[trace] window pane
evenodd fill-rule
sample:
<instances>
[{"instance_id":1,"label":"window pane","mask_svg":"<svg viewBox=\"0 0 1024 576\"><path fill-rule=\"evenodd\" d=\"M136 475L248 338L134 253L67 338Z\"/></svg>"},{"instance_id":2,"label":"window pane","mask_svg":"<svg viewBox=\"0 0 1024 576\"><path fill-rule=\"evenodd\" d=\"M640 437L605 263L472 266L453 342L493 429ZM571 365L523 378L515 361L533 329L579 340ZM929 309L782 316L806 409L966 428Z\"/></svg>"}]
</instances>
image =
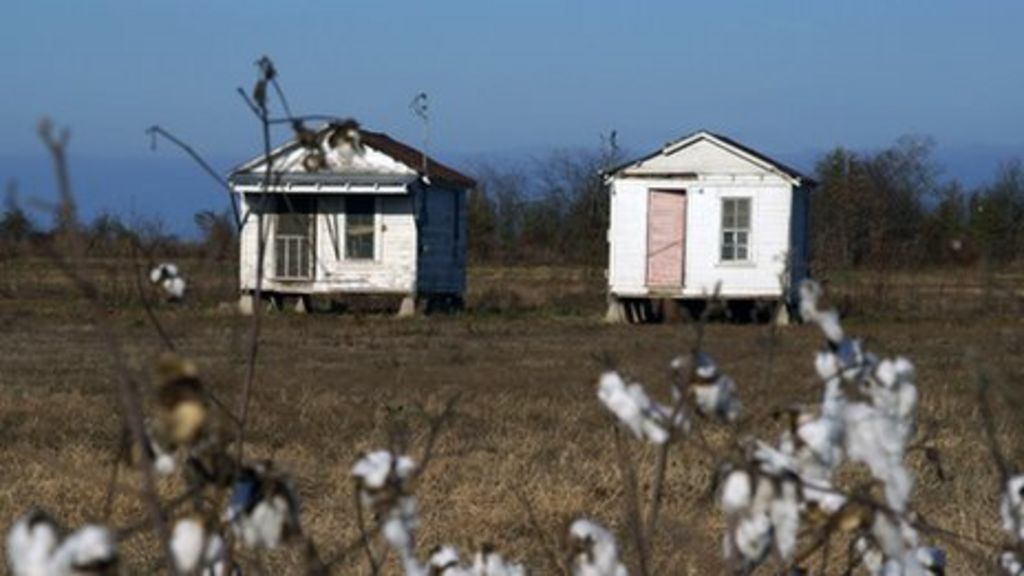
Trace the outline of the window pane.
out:
<instances>
[{"instance_id":1,"label":"window pane","mask_svg":"<svg viewBox=\"0 0 1024 576\"><path fill-rule=\"evenodd\" d=\"M733 228L736 226L735 211L735 202L731 199L724 199L722 204L723 216L722 224L723 228Z\"/></svg>"},{"instance_id":2,"label":"window pane","mask_svg":"<svg viewBox=\"0 0 1024 576\"><path fill-rule=\"evenodd\" d=\"M737 199L735 203L736 207L736 227L743 228L749 228L750 224L750 199Z\"/></svg>"},{"instance_id":3,"label":"window pane","mask_svg":"<svg viewBox=\"0 0 1024 576\"><path fill-rule=\"evenodd\" d=\"M281 238L276 238L274 243L275 263L275 275L281 277L286 276L285 263L285 241Z\"/></svg>"},{"instance_id":4,"label":"window pane","mask_svg":"<svg viewBox=\"0 0 1024 576\"><path fill-rule=\"evenodd\" d=\"M346 198L345 205L346 209L345 254L346 259L374 259L375 231L375 199L371 196L351 196Z\"/></svg>"},{"instance_id":5,"label":"window pane","mask_svg":"<svg viewBox=\"0 0 1024 576\"><path fill-rule=\"evenodd\" d=\"M744 231L736 231L736 243L741 246L746 247L748 244L748 232Z\"/></svg>"},{"instance_id":6,"label":"window pane","mask_svg":"<svg viewBox=\"0 0 1024 576\"><path fill-rule=\"evenodd\" d=\"M733 259L733 246L729 244L723 244L721 250L721 260L728 261Z\"/></svg>"},{"instance_id":7,"label":"window pane","mask_svg":"<svg viewBox=\"0 0 1024 576\"><path fill-rule=\"evenodd\" d=\"M736 247L736 260L747 260L747 247L744 245Z\"/></svg>"}]
</instances>

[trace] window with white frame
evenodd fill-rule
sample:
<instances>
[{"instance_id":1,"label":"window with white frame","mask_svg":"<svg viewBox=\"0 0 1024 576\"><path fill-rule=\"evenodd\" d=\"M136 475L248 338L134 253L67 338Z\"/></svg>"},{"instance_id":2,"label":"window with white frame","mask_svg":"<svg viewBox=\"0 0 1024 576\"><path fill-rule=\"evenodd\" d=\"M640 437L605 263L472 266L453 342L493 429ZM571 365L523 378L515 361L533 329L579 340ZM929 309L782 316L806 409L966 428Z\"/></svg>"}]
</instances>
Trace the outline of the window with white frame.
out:
<instances>
[{"instance_id":1,"label":"window with white frame","mask_svg":"<svg viewBox=\"0 0 1024 576\"><path fill-rule=\"evenodd\" d=\"M374 196L348 196L345 201L345 259L350 260L374 260L375 235L376 229L375 222L376 204Z\"/></svg>"},{"instance_id":2,"label":"window with white frame","mask_svg":"<svg viewBox=\"0 0 1024 576\"><path fill-rule=\"evenodd\" d=\"M750 239L751 203L750 198L722 198L722 207L721 262L748 261L750 254L749 243Z\"/></svg>"},{"instance_id":3,"label":"window with white frame","mask_svg":"<svg viewBox=\"0 0 1024 576\"><path fill-rule=\"evenodd\" d=\"M314 204L312 199L299 197L293 198L279 196L273 199L276 208L273 247L275 276L279 279L311 279L313 271L313 222Z\"/></svg>"}]
</instances>

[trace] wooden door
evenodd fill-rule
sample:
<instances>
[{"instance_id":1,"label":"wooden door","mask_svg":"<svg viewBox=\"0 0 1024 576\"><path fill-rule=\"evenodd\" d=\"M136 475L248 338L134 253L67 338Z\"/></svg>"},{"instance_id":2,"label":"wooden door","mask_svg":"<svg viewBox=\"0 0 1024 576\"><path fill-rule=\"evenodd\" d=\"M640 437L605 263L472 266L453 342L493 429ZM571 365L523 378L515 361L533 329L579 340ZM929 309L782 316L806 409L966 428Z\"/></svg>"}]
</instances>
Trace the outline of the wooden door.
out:
<instances>
[{"instance_id":1,"label":"wooden door","mask_svg":"<svg viewBox=\"0 0 1024 576\"><path fill-rule=\"evenodd\" d=\"M683 285L685 262L686 197L685 191L650 190L649 194L648 221L647 282L649 288L664 289L681 289Z\"/></svg>"}]
</instances>

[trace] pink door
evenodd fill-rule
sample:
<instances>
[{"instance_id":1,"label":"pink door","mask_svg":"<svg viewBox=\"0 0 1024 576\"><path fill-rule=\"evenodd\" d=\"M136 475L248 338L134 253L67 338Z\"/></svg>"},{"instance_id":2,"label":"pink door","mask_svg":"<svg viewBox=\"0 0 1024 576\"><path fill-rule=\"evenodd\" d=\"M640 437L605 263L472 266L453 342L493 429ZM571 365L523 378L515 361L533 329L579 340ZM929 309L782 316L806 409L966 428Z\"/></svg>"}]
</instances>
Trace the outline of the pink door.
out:
<instances>
[{"instance_id":1,"label":"pink door","mask_svg":"<svg viewBox=\"0 0 1024 576\"><path fill-rule=\"evenodd\" d=\"M670 191L650 190L649 195L648 226L647 285L652 288L672 288L679 289L683 287L685 243L686 199L685 191Z\"/></svg>"}]
</instances>

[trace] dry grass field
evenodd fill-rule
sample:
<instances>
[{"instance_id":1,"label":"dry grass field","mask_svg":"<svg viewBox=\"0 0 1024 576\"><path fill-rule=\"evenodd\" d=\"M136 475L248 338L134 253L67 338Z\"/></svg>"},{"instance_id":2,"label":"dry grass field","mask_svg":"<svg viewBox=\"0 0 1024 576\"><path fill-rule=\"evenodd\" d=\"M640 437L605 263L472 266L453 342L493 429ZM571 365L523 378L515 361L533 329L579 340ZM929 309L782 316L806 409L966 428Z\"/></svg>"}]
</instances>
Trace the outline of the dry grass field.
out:
<instances>
[{"instance_id":1,"label":"dry grass field","mask_svg":"<svg viewBox=\"0 0 1024 576\"><path fill-rule=\"evenodd\" d=\"M304 523L327 557L357 537L349 469L360 452L382 446L404 431L415 454L422 444L429 418L454 394L461 394L454 416L438 441L436 457L417 492L422 513L421 547L450 542L465 550L490 541L508 556L528 563L538 574L555 573L515 491L526 494L548 539L559 539L571 518L586 514L616 529L624 546L623 487L616 464L612 425L595 397L595 380L608 361L666 396L668 360L688 349L693 336L689 325L610 326L600 323L600 292L590 282L574 285L556 271L524 271L477 271L468 314L399 320L380 315L270 314L265 320L252 415L250 454L273 459L293 473L302 500ZM101 286L122 291L101 320L92 317L87 306L44 263L7 263L0 270L0 513L2 527L36 503L74 524L99 516L119 431L112 360L96 325L109 322L122 337L133 369L147 376L161 345L140 307L130 297L132 283L114 276L120 268L91 267ZM903 353L918 365L921 397L919 444L939 449L945 474L941 477L919 449L909 456L917 479L912 503L923 518L958 535L933 539L948 549L952 574L985 573L994 568L972 554L994 554L983 542L1002 543L998 517L999 480L981 433L974 369L979 366L994 377L998 435L1015 463L1024 462L1021 408L1024 392L1024 325L1016 313L925 315L912 319L850 318L846 326L879 353ZM769 326L714 324L708 328L705 348L738 383L745 410L740 429L773 440L779 427L771 412L794 402L817 403L821 397L811 358L821 339L813 327L793 326L777 331L775 363L768 375ZM720 518L712 500L714 461L688 441L673 448L662 527L656 546L656 574L721 574ZM246 319L216 307L216 299L230 296L230 279L219 284L199 280L196 290L205 297L182 308L157 309L183 354L195 358L214 393L233 402L243 377ZM116 503L113 524L121 526L143 519L136 474L128 473ZM128 540L129 573L147 573L154 546L150 535ZM515 286L526 313L508 314L484 304L511 290ZM655 451L630 442L645 488ZM716 424L705 429L712 446L724 446L729 433ZM365 573L360 555L340 565L338 573ZM294 550L266 559L270 566L285 566ZM181 487L160 485L168 497ZM778 571L777 563L760 572Z\"/></svg>"}]
</instances>

